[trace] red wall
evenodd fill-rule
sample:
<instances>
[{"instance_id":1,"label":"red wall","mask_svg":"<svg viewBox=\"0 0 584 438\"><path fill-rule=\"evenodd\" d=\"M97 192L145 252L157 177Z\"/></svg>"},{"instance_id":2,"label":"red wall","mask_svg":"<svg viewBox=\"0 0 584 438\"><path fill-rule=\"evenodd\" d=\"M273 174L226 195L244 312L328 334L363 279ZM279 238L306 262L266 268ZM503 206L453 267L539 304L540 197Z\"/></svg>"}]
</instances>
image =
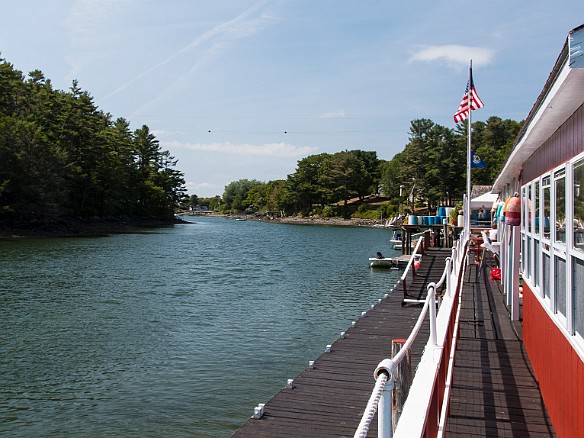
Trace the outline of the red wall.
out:
<instances>
[{"instance_id":1,"label":"red wall","mask_svg":"<svg viewBox=\"0 0 584 438\"><path fill-rule=\"evenodd\" d=\"M547 314L525 282L523 292L523 340L544 400L549 415L556 433L558 437L582 437L584 429L584 363L561 332Z\"/></svg>"}]
</instances>

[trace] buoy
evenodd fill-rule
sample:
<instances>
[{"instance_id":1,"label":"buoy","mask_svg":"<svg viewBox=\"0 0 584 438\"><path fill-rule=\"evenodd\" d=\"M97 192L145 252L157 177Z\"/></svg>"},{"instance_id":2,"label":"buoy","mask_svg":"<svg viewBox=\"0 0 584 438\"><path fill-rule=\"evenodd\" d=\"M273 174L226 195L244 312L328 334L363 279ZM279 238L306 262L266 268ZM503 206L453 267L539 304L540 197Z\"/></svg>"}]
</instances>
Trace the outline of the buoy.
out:
<instances>
[{"instance_id":1,"label":"buoy","mask_svg":"<svg viewBox=\"0 0 584 438\"><path fill-rule=\"evenodd\" d=\"M512 226L516 226L520 225L521 219L521 211L520 198L516 195L510 197L506 202L505 207L505 224Z\"/></svg>"}]
</instances>

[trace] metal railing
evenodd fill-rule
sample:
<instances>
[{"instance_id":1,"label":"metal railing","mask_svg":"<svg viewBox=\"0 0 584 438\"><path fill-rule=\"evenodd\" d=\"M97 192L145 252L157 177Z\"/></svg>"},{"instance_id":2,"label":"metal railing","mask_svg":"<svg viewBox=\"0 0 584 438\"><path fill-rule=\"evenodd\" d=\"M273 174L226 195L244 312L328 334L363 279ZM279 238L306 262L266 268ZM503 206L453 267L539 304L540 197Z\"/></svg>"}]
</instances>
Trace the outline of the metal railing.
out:
<instances>
[{"instance_id":1,"label":"metal railing","mask_svg":"<svg viewBox=\"0 0 584 438\"><path fill-rule=\"evenodd\" d=\"M451 257L447 258L446 266L438 283L430 282L427 287L427 296L415 326L401 349L393 358L381 360L374 372L375 386L354 437L365 438L375 414L378 410L378 436L382 438L392 437L395 431L396 436L412 437L437 434L439 427L443 428L445 415L447 404L443 402L444 392L451 376L452 361L445 360L453 357L455 322L451 315L458 314L460 289L468 241L463 237L452 250ZM392 421L394 405L393 395L396 368L409 353L428 313L429 314L430 334L408 397L405 403L398 429ZM446 281L446 290L437 316L436 310L436 292ZM401 281L407 277L407 268ZM439 421L428 420L432 417ZM421 244L421 238L416 248ZM452 287L455 280L457 285Z\"/></svg>"}]
</instances>

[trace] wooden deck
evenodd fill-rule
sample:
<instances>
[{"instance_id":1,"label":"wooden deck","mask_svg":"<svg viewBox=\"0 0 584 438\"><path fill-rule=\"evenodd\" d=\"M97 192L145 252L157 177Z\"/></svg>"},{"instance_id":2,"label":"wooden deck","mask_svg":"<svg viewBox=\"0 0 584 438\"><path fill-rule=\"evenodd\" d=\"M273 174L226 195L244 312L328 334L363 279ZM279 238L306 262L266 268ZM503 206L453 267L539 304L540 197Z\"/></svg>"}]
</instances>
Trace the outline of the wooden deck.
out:
<instances>
[{"instance_id":1,"label":"wooden deck","mask_svg":"<svg viewBox=\"0 0 584 438\"><path fill-rule=\"evenodd\" d=\"M399 285L385 298L356 322L355 326L347 329L345 337L337 340L332 346L332 352L321 355L315 362L313 369L307 369L295 379L292 389L283 389L265 405L265 415L260 419L252 418L231 436L239 438L246 437L353 437L358 426L374 385L373 372L380 361L390 356L392 339L407 338L418 318L421 306L409 305L402 307L403 291ZM445 258L450 255L450 250L430 249L423 257L415 279L408 287L410 293L417 291L417 295L425 295L425 285L431 281L438 281L445 266ZM428 324L424 324L420 334L420 341L414 344L412 355L414 366L419 362L422 350L428 338ZM368 436L377 437L377 419L375 419Z\"/></svg>"},{"instance_id":2,"label":"wooden deck","mask_svg":"<svg viewBox=\"0 0 584 438\"><path fill-rule=\"evenodd\" d=\"M462 297L459 337L455 359L450 411L446 429L446 436L496 437L547 437L555 435L541 397L538 385L534 378L521 338L521 325L510 321L499 281L489 280L490 267L484 267L481 275L477 277L477 265L471 265L466 275Z\"/></svg>"},{"instance_id":3,"label":"wooden deck","mask_svg":"<svg viewBox=\"0 0 584 438\"><path fill-rule=\"evenodd\" d=\"M500 289L500 283L489 280L487 265L481 275L477 277L477 265L472 265L466 274L461 309L460 335L457 348L449 418L446 430L446 436L555 436L521 341L521 325L510 322ZM264 416L260 419L251 419L231 436L238 437L353 437L374 385L372 374L379 361L390 356L391 339L407 338L419 315L420 305L402 305L403 291L398 285L391 293L346 331L346 335L335 342L330 353L325 353L315 361L314 368L306 370L295 379L291 389L283 389L266 404ZM437 281L443 272L446 257L450 256L450 250L430 249L424 256L415 280L408 287L408 294L425 298L426 285L431 281ZM412 359L414 367L419 363L422 350L428 338L428 324L424 324L419 339L413 346ZM377 437L377 422L376 417L371 425L368 437Z\"/></svg>"}]
</instances>

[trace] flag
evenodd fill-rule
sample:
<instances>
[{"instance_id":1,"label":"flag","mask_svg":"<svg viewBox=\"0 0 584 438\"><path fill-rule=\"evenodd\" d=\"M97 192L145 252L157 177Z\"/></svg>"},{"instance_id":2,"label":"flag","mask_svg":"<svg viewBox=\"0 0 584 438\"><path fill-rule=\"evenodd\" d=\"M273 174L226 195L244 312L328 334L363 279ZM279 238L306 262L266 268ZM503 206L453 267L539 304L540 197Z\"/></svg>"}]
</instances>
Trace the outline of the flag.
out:
<instances>
[{"instance_id":1,"label":"flag","mask_svg":"<svg viewBox=\"0 0 584 438\"><path fill-rule=\"evenodd\" d=\"M461 122L467 118L469 114L469 98L468 100L469 91L470 89L470 110L475 110L483 107L484 105L477 93L473 83L472 74L472 66L470 69L469 81L468 81L465 93L458 109L454 116L454 121L457 123Z\"/></svg>"},{"instance_id":2,"label":"flag","mask_svg":"<svg viewBox=\"0 0 584 438\"><path fill-rule=\"evenodd\" d=\"M472 152L471 153L471 168L486 168L487 166L488 165L484 162L482 160L479 156Z\"/></svg>"}]
</instances>

